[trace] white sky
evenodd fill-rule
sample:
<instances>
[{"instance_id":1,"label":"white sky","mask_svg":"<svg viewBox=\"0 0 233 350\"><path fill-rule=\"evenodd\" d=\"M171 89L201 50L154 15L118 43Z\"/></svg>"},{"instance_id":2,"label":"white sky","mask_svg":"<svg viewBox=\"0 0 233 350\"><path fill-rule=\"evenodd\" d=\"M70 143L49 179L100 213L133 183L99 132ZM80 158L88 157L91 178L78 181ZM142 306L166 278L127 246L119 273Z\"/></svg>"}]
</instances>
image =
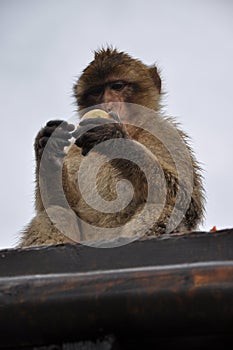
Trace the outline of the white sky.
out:
<instances>
[{"instance_id":1,"label":"white sky","mask_svg":"<svg viewBox=\"0 0 233 350\"><path fill-rule=\"evenodd\" d=\"M198 159L203 164L207 196L206 219L203 228L208 230L215 224L219 229L233 226L232 208L233 190L232 182L233 164L233 30L233 0L153 0L149 1L127 0L105 0L99 1L67 0L0 0L0 99L2 134L1 139L1 176L0 180L1 208L1 223L0 248L15 246L20 231L33 217L34 183L34 159L33 144L36 133L49 119L69 119L75 110L72 95L72 85L75 79L92 59L93 50L107 43L112 44L149 64L156 62L162 71L164 89L167 93L165 100L166 110L169 115L175 116L192 138L192 144Z\"/></svg>"}]
</instances>

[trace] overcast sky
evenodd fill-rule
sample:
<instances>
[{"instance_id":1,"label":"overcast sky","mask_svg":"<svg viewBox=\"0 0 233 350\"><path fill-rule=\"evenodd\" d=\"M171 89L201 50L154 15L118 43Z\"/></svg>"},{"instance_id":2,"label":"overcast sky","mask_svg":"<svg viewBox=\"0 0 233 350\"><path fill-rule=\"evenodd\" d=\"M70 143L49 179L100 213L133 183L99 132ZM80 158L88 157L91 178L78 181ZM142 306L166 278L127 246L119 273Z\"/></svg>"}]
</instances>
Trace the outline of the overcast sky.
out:
<instances>
[{"instance_id":1,"label":"overcast sky","mask_svg":"<svg viewBox=\"0 0 233 350\"><path fill-rule=\"evenodd\" d=\"M147 64L157 63L162 73L164 91L167 92L164 102L168 115L175 116L192 138L192 145L198 158L205 170L204 174L207 196L206 217L203 229L208 230L215 224L219 229L233 227L232 203L233 195L233 86L233 0L153 0L149 1L121 0L84 1L80 0L0 0L0 99L2 134L1 139L1 223L0 248L15 246L21 229L28 223L34 214L33 204L34 198L34 159L33 144L36 133L49 119L68 119L74 114L75 108L72 93L72 85L85 67L93 59L93 50L108 43L140 59Z\"/></svg>"}]
</instances>

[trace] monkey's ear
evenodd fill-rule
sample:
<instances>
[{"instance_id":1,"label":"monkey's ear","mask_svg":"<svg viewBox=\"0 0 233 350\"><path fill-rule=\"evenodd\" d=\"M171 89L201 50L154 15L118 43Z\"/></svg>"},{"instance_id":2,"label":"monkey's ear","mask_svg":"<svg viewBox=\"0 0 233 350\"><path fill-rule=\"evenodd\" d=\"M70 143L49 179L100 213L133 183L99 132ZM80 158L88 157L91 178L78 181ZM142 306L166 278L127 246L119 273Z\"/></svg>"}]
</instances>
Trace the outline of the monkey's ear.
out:
<instances>
[{"instance_id":1,"label":"monkey's ear","mask_svg":"<svg viewBox=\"0 0 233 350\"><path fill-rule=\"evenodd\" d=\"M157 88L159 93L161 93L161 79L158 73L157 67L155 66L151 66L150 68L149 66L149 71L150 75L153 80L155 85Z\"/></svg>"}]
</instances>

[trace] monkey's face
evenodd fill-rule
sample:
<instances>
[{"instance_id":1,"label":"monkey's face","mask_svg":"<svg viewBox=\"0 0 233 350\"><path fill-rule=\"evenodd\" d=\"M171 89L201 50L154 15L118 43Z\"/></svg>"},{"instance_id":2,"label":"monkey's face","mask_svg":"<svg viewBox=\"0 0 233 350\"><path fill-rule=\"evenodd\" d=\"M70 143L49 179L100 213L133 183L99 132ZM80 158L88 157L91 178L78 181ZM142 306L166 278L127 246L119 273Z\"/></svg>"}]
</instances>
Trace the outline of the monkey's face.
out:
<instances>
[{"instance_id":1,"label":"monkey's face","mask_svg":"<svg viewBox=\"0 0 233 350\"><path fill-rule=\"evenodd\" d=\"M112 110L114 104L121 102L133 102L132 99L135 93L137 87L133 82L126 80L123 76L121 80L120 77L114 77L109 76L105 81L98 84L92 84L91 86L87 86L87 89L79 95L79 106L83 106L84 108L94 106L94 105L105 104L107 107L108 111Z\"/></svg>"},{"instance_id":2,"label":"monkey's face","mask_svg":"<svg viewBox=\"0 0 233 350\"><path fill-rule=\"evenodd\" d=\"M141 62L132 58L127 54L114 50L108 49L106 50L101 50L95 54L95 58L84 71L74 88L74 93L78 103L79 110L97 105L104 104L108 111L113 110L117 103L130 103L142 105L152 109L157 110L159 106L159 96L161 88L161 81L157 71L156 67L149 68Z\"/></svg>"}]
</instances>

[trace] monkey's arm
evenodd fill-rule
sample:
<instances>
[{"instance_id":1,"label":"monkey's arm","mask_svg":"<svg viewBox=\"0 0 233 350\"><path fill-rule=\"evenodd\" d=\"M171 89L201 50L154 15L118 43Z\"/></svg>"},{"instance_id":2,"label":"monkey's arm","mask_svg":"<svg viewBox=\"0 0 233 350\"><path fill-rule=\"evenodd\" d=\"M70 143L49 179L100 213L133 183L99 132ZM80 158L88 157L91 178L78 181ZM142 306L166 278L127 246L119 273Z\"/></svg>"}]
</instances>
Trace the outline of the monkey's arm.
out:
<instances>
[{"instance_id":1,"label":"monkey's arm","mask_svg":"<svg viewBox=\"0 0 233 350\"><path fill-rule=\"evenodd\" d=\"M144 203L165 204L165 209L163 212L165 216L160 218L161 223L166 227L166 221L168 221L175 205L177 214L172 216L179 224L180 220L176 219L179 215L185 216L180 225L183 229L193 229L203 213L197 211L198 204L195 199L195 191L198 184L196 184L197 176L194 174L195 179L193 184L194 189L190 188L189 170L187 173L187 180L184 175L180 178L173 160L169 152L165 150L163 145L159 140L151 142L150 136L142 135L137 141L130 138L127 134L122 125L118 123L104 124L97 125L97 120L93 128L89 130L88 119L80 127L84 129L80 131L81 137L77 139L76 144L84 150L83 154L85 155L96 145L109 139L111 140L106 147L97 147L97 153L100 149L110 160L113 167L118 170L121 178L129 180L134 189L134 202L136 206ZM111 157L114 153L114 149L120 145L115 140L122 138L122 149L120 157ZM189 207L186 206L190 199ZM184 166L183 172L187 170ZM158 159L155 154L159 155ZM154 211L154 205L152 210Z\"/></svg>"},{"instance_id":2,"label":"monkey's arm","mask_svg":"<svg viewBox=\"0 0 233 350\"><path fill-rule=\"evenodd\" d=\"M75 143L78 147L82 148L82 155L87 156L90 151L96 146L95 151L103 154L109 158L111 164L118 172L121 178L129 180L135 190L134 200L138 203L144 202L148 196L148 184L156 183L156 177L159 184L160 180L161 182L160 166L156 157L152 152L143 145L130 137L124 125L113 119L111 121L101 118L90 118L82 121L75 136L77 139ZM152 192L156 191L153 196L156 201L159 200L160 194L157 193L157 186L153 186Z\"/></svg>"},{"instance_id":3,"label":"monkey's arm","mask_svg":"<svg viewBox=\"0 0 233 350\"><path fill-rule=\"evenodd\" d=\"M59 181L61 181L61 176L63 161L65 156L64 147L69 145L70 131L74 130L74 126L62 120L51 120L37 134L34 145L36 162L36 194L35 207L37 212L44 210L44 204L41 197L41 186L43 186L44 193L50 193L49 205L58 205L57 197L59 196L56 190ZM54 192L52 189L54 186Z\"/></svg>"},{"instance_id":4,"label":"monkey's arm","mask_svg":"<svg viewBox=\"0 0 233 350\"><path fill-rule=\"evenodd\" d=\"M80 231L77 223L77 219L75 214L64 199L63 183L63 178L66 178L66 191L70 184L68 177L67 170L63 164L63 160L65 156L64 147L70 144L69 140L71 136L69 132L73 130L74 126L58 120L54 120L47 123L45 127L40 130L35 139L36 171L36 208L37 214L27 226L23 230L19 247L34 245L55 244L69 242L73 240L80 241Z\"/></svg>"}]
</instances>

